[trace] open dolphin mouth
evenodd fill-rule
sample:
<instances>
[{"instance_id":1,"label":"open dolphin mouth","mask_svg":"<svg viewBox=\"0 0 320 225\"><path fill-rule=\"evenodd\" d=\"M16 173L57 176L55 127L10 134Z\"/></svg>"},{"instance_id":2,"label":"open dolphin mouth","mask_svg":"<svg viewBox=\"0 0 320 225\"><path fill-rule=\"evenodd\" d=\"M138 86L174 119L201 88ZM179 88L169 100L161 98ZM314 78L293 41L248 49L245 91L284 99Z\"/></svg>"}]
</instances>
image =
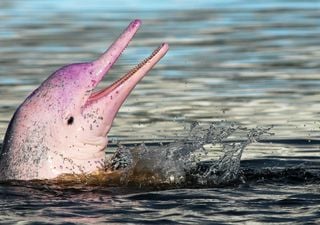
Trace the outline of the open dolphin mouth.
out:
<instances>
[{"instance_id":1,"label":"open dolphin mouth","mask_svg":"<svg viewBox=\"0 0 320 225\"><path fill-rule=\"evenodd\" d=\"M141 20L134 20L129 25L114 43L110 46L108 50L101 55L98 59L92 62L92 70L89 74L95 74L91 78L90 90L87 91L87 98L83 108L84 108L84 113L91 113L99 111L98 115L102 120L104 129L103 130L102 135L106 135L110 129L112 123L119 109L123 103L139 81L146 75L148 71L152 69L155 64L165 55L169 48L167 43L162 44L148 57L111 85L98 91L94 90L104 76L110 69L128 45L139 28L141 24Z\"/></svg>"},{"instance_id":2,"label":"open dolphin mouth","mask_svg":"<svg viewBox=\"0 0 320 225\"><path fill-rule=\"evenodd\" d=\"M93 63L95 68L97 68L96 72L97 74L98 80L93 82L95 83L92 92L86 102L91 102L99 99L111 93L118 87L126 82L131 83L126 88L125 92L131 91L137 83L158 61L165 55L168 50L168 44L164 43L160 46L147 58L141 62L135 67L132 69L125 75L109 86L101 90L97 91L93 90L98 84L116 61L128 45L137 31L141 25L141 20L133 20L120 36L110 47L110 48L95 61ZM132 76L137 76L138 79L134 79L134 81L129 81Z\"/></svg>"}]
</instances>

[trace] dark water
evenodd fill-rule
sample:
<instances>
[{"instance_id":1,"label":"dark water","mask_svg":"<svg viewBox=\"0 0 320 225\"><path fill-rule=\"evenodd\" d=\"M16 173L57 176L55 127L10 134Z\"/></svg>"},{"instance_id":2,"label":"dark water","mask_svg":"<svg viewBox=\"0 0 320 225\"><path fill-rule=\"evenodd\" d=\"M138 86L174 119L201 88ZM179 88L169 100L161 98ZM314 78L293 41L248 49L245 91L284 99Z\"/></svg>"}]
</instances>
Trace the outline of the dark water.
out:
<instances>
[{"instance_id":1,"label":"dark water","mask_svg":"<svg viewBox=\"0 0 320 225\"><path fill-rule=\"evenodd\" d=\"M0 0L0 135L2 140L10 118L20 102L50 74L56 69L66 64L91 60L101 53L132 19L141 18L144 25L101 86L105 86L127 71L164 41L170 43L170 51L160 63L137 87L119 113L109 136L112 143L107 150L108 158L116 151L118 144L122 145L122 157L113 158L114 167L123 166L125 179L113 185L99 183L95 185L76 182L65 186L60 184L15 182L0 184L0 224L14 224L20 222L27 224L253 224L320 224L319 170L320 166L320 136L318 119L320 110L320 75L320 1L208 1L159 1L151 3L143 1L74 1ZM206 125L213 122L220 125L210 129L216 132L209 140L205 139L207 133L202 131L190 133L190 124L193 120ZM137 178L132 171L150 171ZM237 128L226 134L222 131L230 131L234 123ZM154 180L153 174L160 175Z\"/></svg>"}]
</instances>

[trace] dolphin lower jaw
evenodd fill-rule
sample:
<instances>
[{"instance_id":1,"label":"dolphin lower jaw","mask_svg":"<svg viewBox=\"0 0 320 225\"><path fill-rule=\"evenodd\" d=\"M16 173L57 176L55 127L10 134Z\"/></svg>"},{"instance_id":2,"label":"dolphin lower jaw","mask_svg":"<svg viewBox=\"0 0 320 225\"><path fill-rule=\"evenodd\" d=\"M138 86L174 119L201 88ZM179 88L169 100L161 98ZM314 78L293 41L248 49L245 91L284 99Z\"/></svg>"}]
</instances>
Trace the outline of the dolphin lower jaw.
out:
<instances>
[{"instance_id":1,"label":"dolphin lower jaw","mask_svg":"<svg viewBox=\"0 0 320 225\"><path fill-rule=\"evenodd\" d=\"M113 121L116 115L120 108L136 85L153 67L165 54L168 50L168 44L164 43L156 49L152 54L141 62L135 67L122 77L108 87L103 89L99 91L93 91L87 100L83 108L83 112L82 112L85 117L91 117L96 124L100 123L98 126L102 128L99 135L106 136L110 129Z\"/></svg>"}]
</instances>

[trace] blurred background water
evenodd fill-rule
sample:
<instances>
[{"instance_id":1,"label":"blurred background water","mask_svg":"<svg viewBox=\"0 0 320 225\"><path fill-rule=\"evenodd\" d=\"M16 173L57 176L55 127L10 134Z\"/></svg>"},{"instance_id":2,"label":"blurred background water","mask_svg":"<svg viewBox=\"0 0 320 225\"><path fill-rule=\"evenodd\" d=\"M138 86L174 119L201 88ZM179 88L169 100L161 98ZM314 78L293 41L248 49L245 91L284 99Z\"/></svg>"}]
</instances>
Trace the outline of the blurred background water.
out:
<instances>
[{"instance_id":1,"label":"blurred background water","mask_svg":"<svg viewBox=\"0 0 320 225\"><path fill-rule=\"evenodd\" d=\"M316 0L302 1L289 0L253 1L236 0L168 1L106 1L100 0L80 1L0 0L0 135L2 140L9 121L14 111L30 92L55 70L65 64L92 60L105 50L132 19L140 18L144 25L101 85L106 86L123 74L145 57L162 42L168 42L170 46L169 52L150 74L139 84L119 112L109 136L112 142L131 142L175 140L185 133L185 123L192 121L208 122L224 120L236 122L247 128L272 126L273 136L266 136L262 142L251 144L244 153L245 163L255 168L292 167L301 167L309 172L310 168L318 171L320 152L319 148L320 74L320 2ZM320 200L318 182L292 184L287 182L259 183L249 186L203 189L184 189L132 194L132 190L89 189L69 190L63 194L41 187L0 186L0 222L7 223L21 221L86 223L177 224L211 224L215 222L221 224L237 223L314 224L319 223Z\"/></svg>"}]
</instances>

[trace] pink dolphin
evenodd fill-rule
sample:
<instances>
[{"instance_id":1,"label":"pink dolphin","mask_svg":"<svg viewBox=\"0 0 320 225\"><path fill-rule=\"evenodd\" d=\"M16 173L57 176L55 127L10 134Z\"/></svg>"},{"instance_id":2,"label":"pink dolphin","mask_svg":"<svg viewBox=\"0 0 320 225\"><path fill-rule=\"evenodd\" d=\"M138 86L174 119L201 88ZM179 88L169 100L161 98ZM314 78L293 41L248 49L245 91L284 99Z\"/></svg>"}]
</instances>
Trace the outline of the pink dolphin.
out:
<instances>
[{"instance_id":1,"label":"pink dolphin","mask_svg":"<svg viewBox=\"0 0 320 225\"><path fill-rule=\"evenodd\" d=\"M18 180L51 179L63 174L80 174L93 172L104 167L105 163L105 148L108 142L107 135L118 110L136 85L168 51L168 44L164 43L142 62L117 81L105 89L98 91L93 91L127 46L141 24L141 20L134 20L106 52L93 62L72 64L63 67L56 71L35 90L20 106L15 113L8 127L3 144L3 148L0 157L0 180Z\"/></svg>"}]
</instances>

